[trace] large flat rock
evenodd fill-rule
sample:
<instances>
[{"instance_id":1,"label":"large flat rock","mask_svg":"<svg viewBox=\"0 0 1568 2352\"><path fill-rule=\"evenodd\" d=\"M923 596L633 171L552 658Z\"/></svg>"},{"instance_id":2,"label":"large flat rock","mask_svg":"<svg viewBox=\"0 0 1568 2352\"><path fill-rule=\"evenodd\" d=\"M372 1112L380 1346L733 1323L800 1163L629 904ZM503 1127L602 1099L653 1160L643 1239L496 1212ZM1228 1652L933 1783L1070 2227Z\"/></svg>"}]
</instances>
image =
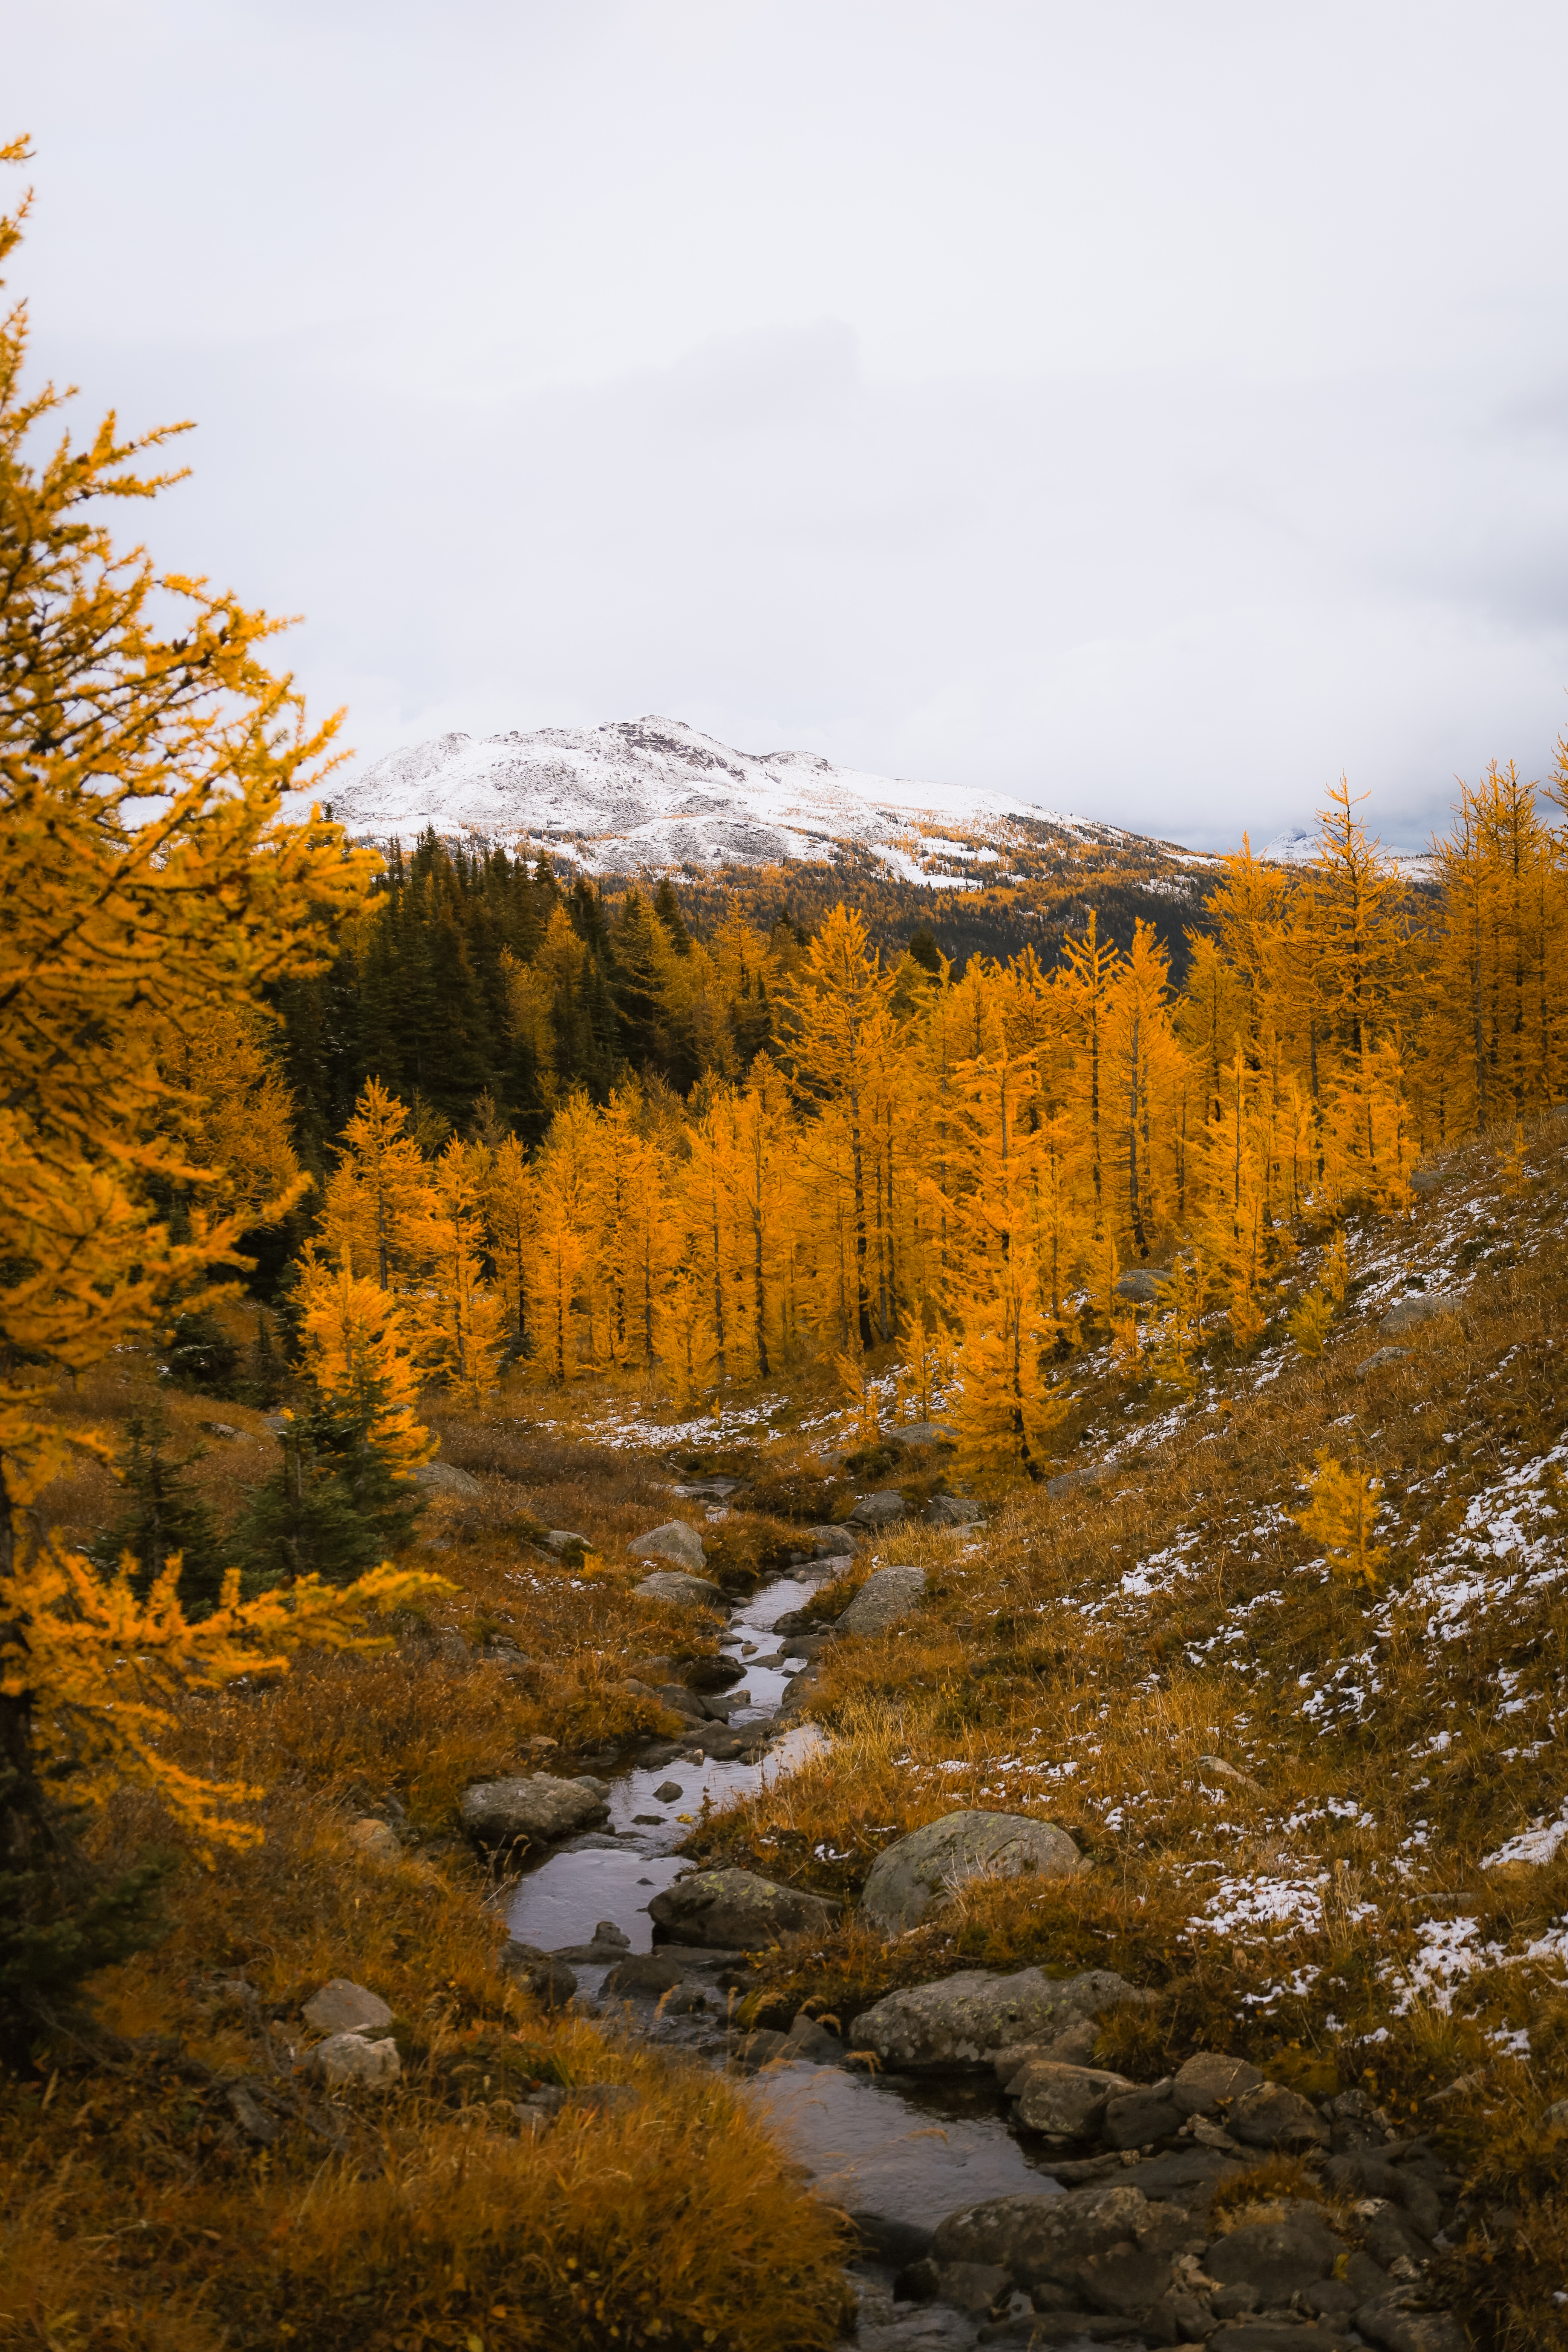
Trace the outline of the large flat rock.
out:
<instances>
[{"instance_id":1,"label":"large flat rock","mask_svg":"<svg viewBox=\"0 0 1568 2352\"><path fill-rule=\"evenodd\" d=\"M827 1933L838 1921L842 1906L825 1897L773 1883L737 1868L691 1872L655 1896L647 1906L663 1939L673 1943L753 1950L773 1944L790 1933Z\"/></svg>"},{"instance_id":2,"label":"large flat rock","mask_svg":"<svg viewBox=\"0 0 1568 2352\"><path fill-rule=\"evenodd\" d=\"M885 2069L906 2072L976 2071L992 2067L997 2053L1012 2044L1047 2042L1083 2017L1090 2017L1136 1995L1132 1987L1113 1971L1091 1970L1066 1979L1049 1979L1037 1968L1002 1976L981 1970L961 1972L930 1983L895 1991L859 2015L851 2033L855 2045L872 2049Z\"/></svg>"},{"instance_id":3,"label":"large flat rock","mask_svg":"<svg viewBox=\"0 0 1568 2352\"><path fill-rule=\"evenodd\" d=\"M977 1809L958 1811L920 1827L884 1850L872 1866L862 1898L866 1916L876 1927L900 1933L919 1924L930 1910L955 1889L979 1875L1014 1875L1031 1871L1049 1879L1076 1875L1088 1867L1072 1839L1056 1824L1031 1817Z\"/></svg>"},{"instance_id":4,"label":"large flat rock","mask_svg":"<svg viewBox=\"0 0 1568 2352\"><path fill-rule=\"evenodd\" d=\"M478 1842L486 1845L509 1845L521 1840L533 1844L550 1843L576 1833L606 1818L609 1807L593 1790L580 1782L536 1774L505 1777L471 1784L462 1791L458 1809L464 1826Z\"/></svg>"}]
</instances>

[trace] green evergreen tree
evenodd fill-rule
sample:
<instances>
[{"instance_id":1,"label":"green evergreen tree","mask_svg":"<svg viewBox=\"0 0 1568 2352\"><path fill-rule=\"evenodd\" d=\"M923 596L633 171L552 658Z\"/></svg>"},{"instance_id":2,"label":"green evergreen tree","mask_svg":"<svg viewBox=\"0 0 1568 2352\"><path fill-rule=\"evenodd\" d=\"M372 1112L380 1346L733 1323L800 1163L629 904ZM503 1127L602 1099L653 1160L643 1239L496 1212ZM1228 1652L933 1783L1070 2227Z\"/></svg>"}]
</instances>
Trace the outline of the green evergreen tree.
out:
<instances>
[{"instance_id":1,"label":"green evergreen tree","mask_svg":"<svg viewBox=\"0 0 1568 2352\"><path fill-rule=\"evenodd\" d=\"M127 1445L117 1460L117 1472L128 1496L128 1510L94 1545L91 1555L107 1574L114 1574L126 1553L136 1562L132 1580L138 1597L144 1597L173 1553L183 1556L177 1591L187 1617L205 1617L219 1602L228 1557L209 1506L181 1474L205 1456L205 1447L183 1455L169 1454L167 1422L160 1409L148 1414L133 1416L127 1424Z\"/></svg>"},{"instance_id":2,"label":"green evergreen tree","mask_svg":"<svg viewBox=\"0 0 1568 2352\"><path fill-rule=\"evenodd\" d=\"M321 1400L309 1412L289 1417L279 1433L280 1461L270 1477L253 1493L235 1536L252 1591L315 1573L330 1583L344 1584L410 1542L425 1498L417 1486L397 1479L370 1437L387 1402L384 1384L363 1379L349 1394Z\"/></svg>"},{"instance_id":3,"label":"green evergreen tree","mask_svg":"<svg viewBox=\"0 0 1568 2352\"><path fill-rule=\"evenodd\" d=\"M655 913L667 930L677 953L684 956L690 952L691 941L689 933L683 919L672 883L667 874L659 880L654 902Z\"/></svg>"},{"instance_id":4,"label":"green evergreen tree","mask_svg":"<svg viewBox=\"0 0 1568 2352\"><path fill-rule=\"evenodd\" d=\"M242 1352L210 1311L183 1314L175 1320L164 1357L168 1375L177 1387L220 1398L233 1397Z\"/></svg>"}]
</instances>

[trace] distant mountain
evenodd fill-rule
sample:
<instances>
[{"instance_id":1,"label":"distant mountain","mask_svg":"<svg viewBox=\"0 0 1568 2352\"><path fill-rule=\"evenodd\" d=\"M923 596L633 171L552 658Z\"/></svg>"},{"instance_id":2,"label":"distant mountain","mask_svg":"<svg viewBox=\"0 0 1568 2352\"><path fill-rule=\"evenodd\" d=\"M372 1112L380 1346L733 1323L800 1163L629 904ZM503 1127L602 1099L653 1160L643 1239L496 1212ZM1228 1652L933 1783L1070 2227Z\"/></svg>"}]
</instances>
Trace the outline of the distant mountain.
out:
<instances>
[{"instance_id":1,"label":"distant mountain","mask_svg":"<svg viewBox=\"0 0 1568 2352\"><path fill-rule=\"evenodd\" d=\"M900 881L963 890L1005 879L1012 856L1050 847L1147 851L1155 865L1185 861L1186 852L989 791L889 779L839 767L806 752L742 753L675 719L651 717L590 729L511 732L478 739L456 731L386 755L331 793L333 814L356 837L410 842L425 828L565 857L590 873L609 876L647 870L841 863L847 854L872 859Z\"/></svg>"},{"instance_id":2,"label":"distant mountain","mask_svg":"<svg viewBox=\"0 0 1568 2352\"><path fill-rule=\"evenodd\" d=\"M1310 864L1316 861L1319 837L1317 832L1298 827L1286 830L1268 842L1257 854L1260 860L1286 864Z\"/></svg>"}]
</instances>

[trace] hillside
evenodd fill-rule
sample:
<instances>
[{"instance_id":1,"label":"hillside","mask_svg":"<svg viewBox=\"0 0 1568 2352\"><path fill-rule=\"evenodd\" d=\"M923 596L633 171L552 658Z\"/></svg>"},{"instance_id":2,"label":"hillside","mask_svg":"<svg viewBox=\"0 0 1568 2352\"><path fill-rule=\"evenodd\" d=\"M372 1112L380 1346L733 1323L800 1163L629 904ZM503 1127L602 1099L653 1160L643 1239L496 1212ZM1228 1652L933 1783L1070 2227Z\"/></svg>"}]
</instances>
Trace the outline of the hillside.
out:
<instances>
[{"instance_id":1,"label":"hillside","mask_svg":"<svg viewBox=\"0 0 1568 2352\"><path fill-rule=\"evenodd\" d=\"M1347 1300L1315 1358L1290 1340L1285 1317L1321 1271L1309 1248L1250 1357L1216 1346L1178 1396L1101 1336L1075 1359L1058 1489L1016 1493L982 1525L935 1524L959 1480L940 1441L870 1447L820 1381L763 1384L683 1422L622 1376L436 1417L443 1465L416 1554L447 1576L448 1594L381 1657L327 1659L234 1700L188 1699L174 1752L269 1783L267 1846L182 1875L173 1940L99 1980L99 2039L59 2048L10 2111L9 2308L78 2312L110 2343L190 2347L274 2344L695 2344L826 2350L857 2301L861 2352L952 2351L985 2340L1258 2346L1522 2348L1562 2342L1561 2098L1568 2097L1567 1790L1557 1731L1567 1575L1559 1483L1567 1416L1557 1306L1568 1267L1568 1138L1550 1117L1507 1159L1479 1143L1424 1171L1413 1215L1351 1220ZM1167 2081L1198 2051L1245 2061L1308 2111L1287 2156L1148 2111L1142 2154L1042 2135L994 2068L852 2093L890 1992L1035 1967L1066 1985L1098 1969L1102 2014L1071 2049L1138 2084ZM855 1903L879 1854L959 1806L1065 1827L1089 1866L1068 1881L982 1873L896 1935L851 1914L731 1967L677 1942L605 1993L612 1930L647 1950L647 1901L687 1859L748 1869L775 1886ZM1209 2248L1152 2315L1100 2294L1073 2333L1071 2298L1013 2252L964 2267L963 2228L918 2218L1066 2183L1091 2203L1106 2165L1157 2217L1201 2191ZM504 1902L518 1935L562 1873L593 1868L559 1959L516 1958L535 1993L492 1971L500 1925L453 1808L465 1784L543 1759L552 1785L604 1792L611 1830L534 1850ZM403 2069L392 2090L321 2090L302 2001L337 1976L386 1997ZM1339 1577L1297 1521L1321 1448L1376 1473L1385 1559L1368 1590ZM811 1625L768 1651L751 1594L870 1491L900 1496L906 1517L805 1577ZM271 1442L253 1408L163 1391L181 1436L209 1433L198 1483L226 1517ZM632 1547L675 1511L739 1612L728 1631L678 1603L637 1599ZM787 1772L722 1762L766 1739L783 1657L786 1717L816 1721L827 1743ZM159 1386L135 1353L75 1399L75 1414L110 1428ZM850 1631L846 1605L900 1562L919 1589L879 1630ZM757 2116L780 2112L831 2200L816 2204L781 2167ZM54 1505L80 1536L113 1508L113 1489L89 1466ZM838 2082L881 2117L846 2171ZM1218 2290L1268 2238L1275 2289ZM860 2215L847 2289L835 2286L843 2202ZM677 2184L686 2268L656 2215ZM700 1698L746 1674L751 1709ZM518 2200L541 2273L517 2266ZM426 2200L415 2235L395 2219L404 2195ZM49 2185L73 2165L69 2223ZM141 1821L122 1808L115 1833L133 1853ZM626 1894L602 1873L626 1848Z\"/></svg>"}]
</instances>

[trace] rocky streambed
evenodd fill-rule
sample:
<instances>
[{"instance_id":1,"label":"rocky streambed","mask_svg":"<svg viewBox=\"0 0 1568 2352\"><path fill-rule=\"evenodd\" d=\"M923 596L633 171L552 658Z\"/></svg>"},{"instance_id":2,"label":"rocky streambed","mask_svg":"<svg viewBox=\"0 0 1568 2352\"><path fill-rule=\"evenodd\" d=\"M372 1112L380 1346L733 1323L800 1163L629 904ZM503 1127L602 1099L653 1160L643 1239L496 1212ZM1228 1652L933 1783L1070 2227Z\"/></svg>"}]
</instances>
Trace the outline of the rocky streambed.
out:
<instances>
[{"instance_id":1,"label":"rocky streambed","mask_svg":"<svg viewBox=\"0 0 1568 2352\"><path fill-rule=\"evenodd\" d=\"M1459 2188L1425 2139L1403 2137L1355 2091L1319 2106L1229 2055L1199 2052L1165 2080L1138 2084L1093 2065L1099 2017L1140 1995L1114 1974L962 1973L896 1992L837 2025L799 2016L787 2032L742 2032L732 2013L748 1951L833 1924L837 1906L737 1870L695 1871L676 1852L703 1807L728 1804L811 1751L820 1735L787 1718L835 1628L813 1618L811 1598L831 1560L771 1580L729 1614L721 1659L689 1683L653 1683L689 1724L685 1735L568 1780L546 1773L481 1785L464 1799L468 1828L483 1843L502 1843L507 1823L549 1849L515 1885L504 1963L548 2000L619 2011L634 2034L745 2074L753 2099L825 2195L854 2218L862 2251L854 2267L861 2352L963 2352L981 2343L1134 2347L1207 2342L1227 2352L1463 2351L1464 2332L1422 2292ZM1065 1832L1028 1818L968 1811L929 1824L883 1852L862 1898L872 1923L897 1935L975 1870L1072 1872L1086 1866ZM887 1623L919 1602L920 1571L895 1568L870 1578L846 1615L856 1631ZM675 1564L653 1570L662 1600L704 1580ZM726 1608L715 1587L679 1595L693 1608Z\"/></svg>"}]
</instances>

